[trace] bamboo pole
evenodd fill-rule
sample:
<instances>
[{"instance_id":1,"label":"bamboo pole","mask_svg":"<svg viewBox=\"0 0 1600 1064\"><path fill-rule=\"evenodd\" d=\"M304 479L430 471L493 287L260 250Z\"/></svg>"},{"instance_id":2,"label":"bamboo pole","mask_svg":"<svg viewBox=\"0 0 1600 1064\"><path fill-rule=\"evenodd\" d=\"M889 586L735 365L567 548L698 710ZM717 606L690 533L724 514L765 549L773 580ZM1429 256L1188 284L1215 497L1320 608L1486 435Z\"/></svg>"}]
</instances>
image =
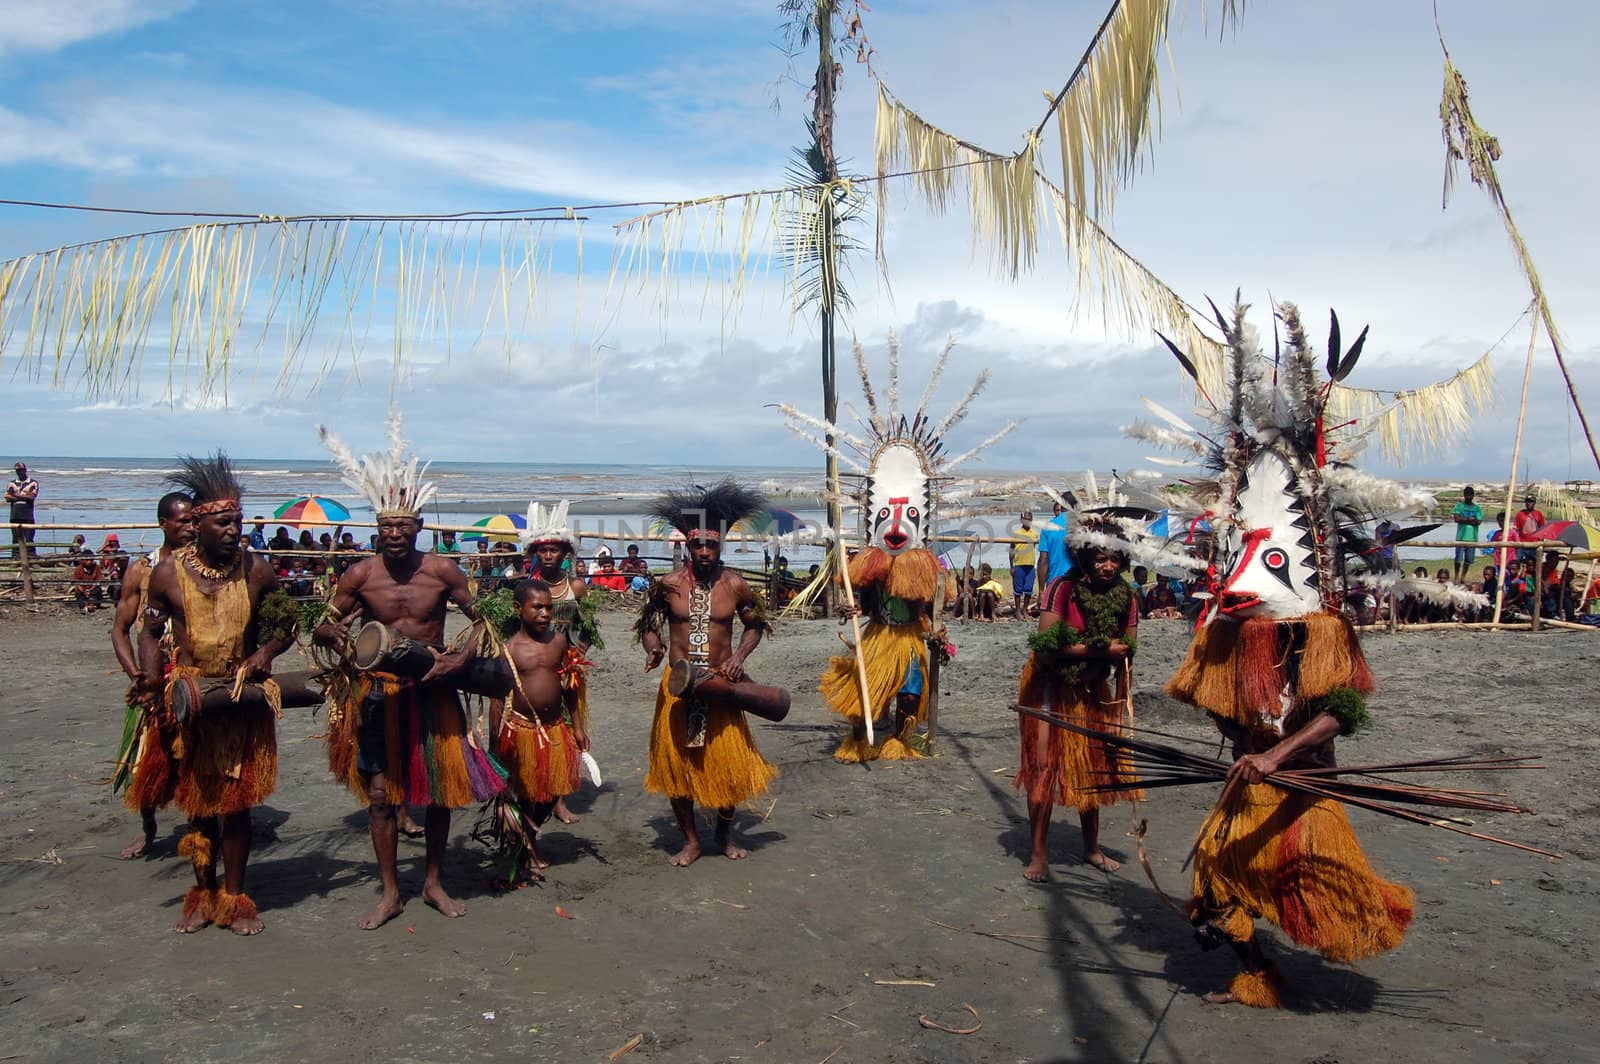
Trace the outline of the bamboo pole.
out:
<instances>
[{"instance_id":1,"label":"bamboo pole","mask_svg":"<svg viewBox=\"0 0 1600 1064\"><path fill-rule=\"evenodd\" d=\"M873 724L874 710L870 703L867 672L861 647L861 633L858 615L852 613L850 619L853 636L853 648L857 666L859 692L861 697L866 735L869 745L876 745ZM846 607L853 609L856 603L846 558L846 552L841 543L836 549L839 570L842 577Z\"/></svg>"},{"instance_id":2,"label":"bamboo pole","mask_svg":"<svg viewBox=\"0 0 1600 1064\"><path fill-rule=\"evenodd\" d=\"M19 545L21 576L24 598L30 606L36 604L36 598L33 581L31 557L33 552L31 543L24 539ZM13 537L17 536L16 526L13 526Z\"/></svg>"},{"instance_id":3,"label":"bamboo pole","mask_svg":"<svg viewBox=\"0 0 1600 1064\"><path fill-rule=\"evenodd\" d=\"M946 576L942 569L937 571L932 613L932 625L928 642L929 652L927 716L927 752L931 757L934 753L934 745L936 736L939 705L939 684L944 641L940 626L946 588Z\"/></svg>"},{"instance_id":4,"label":"bamboo pole","mask_svg":"<svg viewBox=\"0 0 1600 1064\"><path fill-rule=\"evenodd\" d=\"M1520 400L1519 410L1505 506L1506 519L1508 523L1514 520L1513 502L1515 495L1517 469L1522 443L1535 346L1539 332L1539 322L1535 321L1530 336ZM1492 621L1498 624L1502 617L1505 589L1504 573L1500 572ZM1511 538L1506 534L1509 524L1502 527L1502 538Z\"/></svg>"}]
</instances>

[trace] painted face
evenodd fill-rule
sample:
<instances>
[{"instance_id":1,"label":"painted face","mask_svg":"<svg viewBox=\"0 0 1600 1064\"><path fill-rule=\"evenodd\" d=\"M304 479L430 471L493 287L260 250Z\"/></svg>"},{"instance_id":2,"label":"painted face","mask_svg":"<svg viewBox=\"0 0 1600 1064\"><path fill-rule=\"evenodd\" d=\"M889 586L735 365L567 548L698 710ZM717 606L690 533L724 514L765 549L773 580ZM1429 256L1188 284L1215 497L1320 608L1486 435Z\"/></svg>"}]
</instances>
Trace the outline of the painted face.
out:
<instances>
[{"instance_id":1,"label":"painted face","mask_svg":"<svg viewBox=\"0 0 1600 1064\"><path fill-rule=\"evenodd\" d=\"M1217 609L1220 614L1237 619L1252 617L1295 618L1322 609L1310 524L1288 465L1277 454L1264 450L1253 459L1241 482L1235 505L1233 524L1222 537L1219 566L1224 573Z\"/></svg>"},{"instance_id":2,"label":"painted face","mask_svg":"<svg viewBox=\"0 0 1600 1064\"><path fill-rule=\"evenodd\" d=\"M868 483L868 539L870 544L894 555L923 546L928 533L929 479L918 451L908 444L890 443L880 450L874 460Z\"/></svg>"}]
</instances>

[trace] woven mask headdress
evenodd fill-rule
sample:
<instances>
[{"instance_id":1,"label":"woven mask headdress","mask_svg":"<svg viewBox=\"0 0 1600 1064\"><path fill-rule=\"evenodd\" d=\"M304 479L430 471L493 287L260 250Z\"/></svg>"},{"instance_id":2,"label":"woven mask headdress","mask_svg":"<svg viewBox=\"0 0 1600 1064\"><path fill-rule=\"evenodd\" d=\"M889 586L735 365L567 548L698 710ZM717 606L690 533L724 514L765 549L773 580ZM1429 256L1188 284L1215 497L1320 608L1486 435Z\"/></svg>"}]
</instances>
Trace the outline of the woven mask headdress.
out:
<instances>
[{"instance_id":1,"label":"woven mask headdress","mask_svg":"<svg viewBox=\"0 0 1600 1064\"><path fill-rule=\"evenodd\" d=\"M856 482L856 490L844 502L859 505L865 543L892 555L927 546L934 532L934 516L943 504L959 501L970 487L957 470L1010 432L1019 424L1013 421L979 445L953 458L944 452L944 436L966 417L972 403L989 381L988 370L982 371L959 404L936 423L928 409L954 344L949 342L935 365L914 414L900 411L900 349L893 333L888 340L889 365L884 404L880 406L860 343L853 345L867 411L865 418L845 404L857 423L857 431L803 413L788 403L780 405L789 429L818 448L837 457ZM832 447L826 442L829 435L838 442Z\"/></svg>"},{"instance_id":2,"label":"woven mask headdress","mask_svg":"<svg viewBox=\"0 0 1600 1064\"><path fill-rule=\"evenodd\" d=\"M419 517L425 506L436 494L436 484L422 480L429 466L413 456L407 457L402 431L402 419L397 407L391 407L387 421L388 451L368 454L359 458L337 437L321 424L317 429L319 436L332 455L341 472L343 482L365 498L380 518L388 516Z\"/></svg>"}]
</instances>

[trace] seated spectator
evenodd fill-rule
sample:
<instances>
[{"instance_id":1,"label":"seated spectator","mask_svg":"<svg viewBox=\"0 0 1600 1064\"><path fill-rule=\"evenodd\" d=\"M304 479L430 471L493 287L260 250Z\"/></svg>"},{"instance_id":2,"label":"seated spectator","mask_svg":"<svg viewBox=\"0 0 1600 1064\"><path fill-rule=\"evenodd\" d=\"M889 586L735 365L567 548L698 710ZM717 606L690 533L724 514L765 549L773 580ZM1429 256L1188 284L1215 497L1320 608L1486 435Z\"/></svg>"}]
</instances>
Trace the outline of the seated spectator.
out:
<instances>
[{"instance_id":1,"label":"seated spectator","mask_svg":"<svg viewBox=\"0 0 1600 1064\"><path fill-rule=\"evenodd\" d=\"M598 572L590 579L590 584L607 590L620 592L626 590L628 586L628 577L615 568L613 555L608 553L601 555L597 555Z\"/></svg>"},{"instance_id":2,"label":"seated spectator","mask_svg":"<svg viewBox=\"0 0 1600 1064\"><path fill-rule=\"evenodd\" d=\"M1399 623L1419 623L1428 620L1428 603L1418 592L1408 592L1399 600ZM1417 566L1413 571L1412 577L1419 580L1426 580L1428 575L1425 566Z\"/></svg>"},{"instance_id":3,"label":"seated spectator","mask_svg":"<svg viewBox=\"0 0 1600 1064\"><path fill-rule=\"evenodd\" d=\"M1531 602L1528 592L1528 584L1520 562L1513 559L1506 562L1502 583L1504 587L1504 607L1502 616L1513 613L1531 615Z\"/></svg>"},{"instance_id":4,"label":"seated spectator","mask_svg":"<svg viewBox=\"0 0 1600 1064\"><path fill-rule=\"evenodd\" d=\"M1172 588L1166 581L1158 580L1145 595L1141 611L1143 616L1151 618L1178 618L1180 613L1176 596Z\"/></svg>"},{"instance_id":5,"label":"seated spectator","mask_svg":"<svg viewBox=\"0 0 1600 1064\"><path fill-rule=\"evenodd\" d=\"M966 565L958 575L956 583L957 588L956 599L952 608L953 616L963 619L971 619L974 614L976 575L972 565Z\"/></svg>"},{"instance_id":6,"label":"seated spectator","mask_svg":"<svg viewBox=\"0 0 1600 1064\"><path fill-rule=\"evenodd\" d=\"M68 557L74 557L88 552L85 536L81 533L74 536L71 545L67 551Z\"/></svg>"},{"instance_id":7,"label":"seated spectator","mask_svg":"<svg viewBox=\"0 0 1600 1064\"><path fill-rule=\"evenodd\" d=\"M1131 574L1134 596L1138 606L1141 618L1147 616L1145 602L1149 580L1148 568L1142 565L1133 566Z\"/></svg>"},{"instance_id":8,"label":"seated spectator","mask_svg":"<svg viewBox=\"0 0 1600 1064\"><path fill-rule=\"evenodd\" d=\"M294 541L290 536L286 527L279 525L268 545L268 549L272 551L285 551L294 549Z\"/></svg>"},{"instance_id":9,"label":"seated spectator","mask_svg":"<svg viewBox=\"0 0 1600 1064\"><path fill-rule=\"evenodd\" d=\"M1000 584L994 579L991 566L985 563L980 566L974 593L975 618L993 623L996 619L997 610L1004 597L1004 591Z\"/></svg>"},{"instance_id":10,"label":"seated spectator","mask_svg":"<svg viewBox=\"0 0 1600 1064\"><path fill-rule=\"evenodd\" d=\"M1456 619L1455 609L1447 600L1439 603L1430 603L1429 619L1434 622L1448 622ZM1451 582L1451 570L1441 567L1436 571L1435 578L1437 583L1447 588Z\"/></svg>"},{"instance_id":11,"label":"seated spectator","mask_svg":"<svg viewBox=\"0 0 1600 1064\"><path fill-rule=\"evenodd\" d=\"M99 608L103 599L103 591L99 580L100 574L99 561L93 553L86 551L79 555L72 572L72 592L74 600L85 615Z\"/></svg>"},{"instance_id":12,"label":"seated spectator","mask_svg":"<svg viewBox=\"0 0 1600 1064\"><path fill-rule=\"evenodd\" d=\"M313 551L317 550L317 545L313 537L313 533L308 529L302 529L296 543L296 549L303 551Z\"/></svg>"}]
</instances>

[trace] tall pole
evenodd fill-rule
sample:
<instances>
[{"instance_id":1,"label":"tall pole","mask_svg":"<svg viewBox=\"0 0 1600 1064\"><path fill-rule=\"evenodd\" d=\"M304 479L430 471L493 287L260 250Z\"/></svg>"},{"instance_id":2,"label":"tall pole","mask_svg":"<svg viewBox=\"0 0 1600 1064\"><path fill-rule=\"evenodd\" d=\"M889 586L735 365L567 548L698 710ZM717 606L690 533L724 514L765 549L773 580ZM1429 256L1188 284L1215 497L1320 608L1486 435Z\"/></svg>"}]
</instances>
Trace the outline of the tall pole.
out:
<instances>
[{"instance_id":1,"label":"tall pole","mask_svg":"<svg viewBox=\"0 0 1600 1064\"><path fill-rule=\"evenodd\" d=\"M835 315L838 286L833 190L831 186L819 191L820 235L823 242L820 313L823 402L824 419L831 425L837 421L837 404L835 337ZM818 46L818 61L815 85L813 122L816 144L830 182L839 179L833 139L836 66L832 51L832 29L837 0L816 0L814 25ZM825 482L828 523L838 541L842 525L838 460L833 451L838 442L831 432L825 437L830 450L825 457ZM834 590L830 581L824 597L824 613L832 615ZM834 544L843 563L843 543L839 541Z\"/></svg>"}]
</instances>

